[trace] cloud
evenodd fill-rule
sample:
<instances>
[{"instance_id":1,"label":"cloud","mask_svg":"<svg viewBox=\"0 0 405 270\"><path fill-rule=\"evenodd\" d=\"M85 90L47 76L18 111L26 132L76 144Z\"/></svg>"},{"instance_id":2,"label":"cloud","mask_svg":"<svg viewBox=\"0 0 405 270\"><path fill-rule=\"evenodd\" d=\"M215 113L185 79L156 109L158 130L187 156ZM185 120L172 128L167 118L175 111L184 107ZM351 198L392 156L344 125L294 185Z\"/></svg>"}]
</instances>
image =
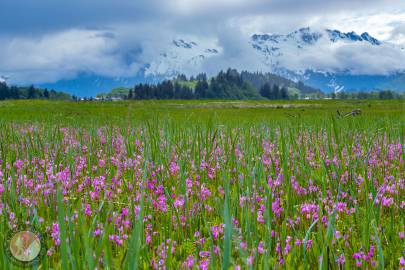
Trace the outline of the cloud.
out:
<instances>
[{"instance_id":1,"label":"cloud","mask_svg":"<svg viewBox=\"0 0 405 270\"><path fill-rule=\"evenodd\" d=\"M16 38L8 40L2 40L2 49L0 52L0 70L4 73L9 75L14 81L19 82L29 81L30 83L45 82L49 82L64 78L70 78L75 76L79 72L90 72L102 75L111 76L127 76L132 75L138 71L139 67L135 62L126 62L121 53L121 45L115 39L115 35L110 32L95 30L88 30L74 29L54 34L50 34L35 38Z\"/></svg>"},{"instance_id":2,"label":"cloud","mask_svg":"<svg viewBox=\"0 0 405 270\"><path fill-rule=\"evenodd\" d=\"M390 41L403 47L404 49L405 45L405 14L404 16L404 20L399 22L394 22L390 23L391 28L392 26L392 30L390 33L390 38L389 36Z\"/></svg>"},{"instance_id":3,"label":"cloud","mask_svg":"<svg viewBox=\"0 0 405 270\"><path fill-rule=\"evenodd\" d=\"M298 49L297 44L291 43L280 45L281 49L281 55L267 59L264 54L252 48L252 45L248 41L249 37L229 26L222 29L218 43L223 49L223 54L208 59L202 67L202 71L208 71L212 74L224 69L231 67L241 70L272 72L272 67L269 63L269 60L273 63L278 62L278 66L291 70L303 72L308 69L332 72L349 72L356 75L387 75L400 70L405 70L405 52L393 44L385 43L379 46L374 46L367 42L342 42L333 43L326 37L326 33L318 42L313 45Z\"/></svg>"},{"instance_id":4,"label":"cloud","mask_svg":"<svg viewBox=\"0 0 405 270\"><path fill-rule=\"evenodd\" d=\"M108 0L79 0L61 1L43 0L39 2L35 1L15 0L2 0L0 12L0 33L7 33L12 35L16 33L31 34L79 28L104 28L112 25L123 24L152 23L157 27L170 25L180 30L184 29L197 31L201 28L226 23L230 20L237 19L260 17L271 20L285 18L284 22L297 18L306 21L311 17L325 18L333 18L342 13L349 15L374 12L381 12L381 10L404 9L405 5L402 0L367 0L367 4L362 0L230 0L122 0L118 1Z\"/></svg>"},{"instance_id":5,"label":"cloud","mask_svg":"<svg viewBox=\"0 0 405 270\"><path fill-rule=\"evenodd\" d=\"M331 44L324 39L313 47L306 48L297 53L286 53L280 60L280 64L287 69L304 71L307 69L319 70L331 72L343 72L348 71L352 74L359 75L387 75L399 70L405 70L405 53L401 53L398 48L387 44L379 46L374 46L366 42L348 43L339 42Z\"/></svg>"},{"instance_id":6,"label":"cloud","mask_svg":"<svg viewBox=\"0 0 405 270\"><path fill-rule=\"evenodd\" d=\"M164 16L166 8L159 8L161 4L159 0L138 1L128 0L115 1L109 0L80 0L58 1L46 0L36 1L14 0L2 0L0 12L0 33L11 35L16 34L32 35L39 34L46 32L63 31L67 29L88 28L99 29L103 29L111 25L121 23L134 23L150 21L157 21Z\"/></svg>"},{"instance_id":7,"label":"cloud","mask_svg":"<svg viewBox=\"0 0 405 270\"><path fill-rule=\"evenodd\" d=\"M384 46L384 48L380 48L370 45L362 45L355 48L351 46L346 46L336 51L335 56L339 61L341 70L350 70L351 74L364 75L388 75L395 71L401 70L405 70L405 53L399 53L398 50L390 46Z\"/></svg>"},{"instance_id":8,"label":"cloud","mask_svg":"<svg viewBox=\"0 0 405 270\"><path fill-rule=\"evenodd\" d=\"M286 33L303 26L318 28L330 27L349 31L368 32L379 38L397 43L405 42L403 25L405 20L405 3L401 0L368 0L366 5L364 0L211 0L122 0L118 1L106 0L74 0L59 2L48 0L36 1L14 0L2 0L0 12L0 59L0 73L11 76L14 83L24 83L49 82L76 77L80 72L89 72L105 76L133 76L147 64L159 58L160 54L166 50L174 38L185 37L196 40L208 40L222 49L222 53L203 62L200 68L187 67L186 71L195 70L213 73L220 69L230 67L253 70L264 70L268 68L259 60L260 56L247 41L253 33ZM351 47L333 48L326 47L313 51L303 52L300 56L292 55L282 60L285 65L298 68L305 66L342 69L349 67L356 72L386 72L390 67L401 67L402 57L395 57L395 52L387 48L381 58L381 64L375 63L375 58L367 56L376 53L373 48L363 48L350 56Z\"/></svg>"},{"instance_id":9,"label":"cloud","mask_svg":"<svg viewBox=\"0 0 405 270\"><path fill-rule=\"evenodd\" d=\"M222 48L222 53L216 56L207 59L201 67L200 72L208 72L211 76L220 70L224 70L228 68L234 68L240 70L249 70L251 71L268 70L268 67L260 60L262 56L258 52L254 50L249 42L250 36L245 34L235 25L229 24L230 25L225 25L219 29L217 44L218 47Z\"/></svg>"}]
</instances>

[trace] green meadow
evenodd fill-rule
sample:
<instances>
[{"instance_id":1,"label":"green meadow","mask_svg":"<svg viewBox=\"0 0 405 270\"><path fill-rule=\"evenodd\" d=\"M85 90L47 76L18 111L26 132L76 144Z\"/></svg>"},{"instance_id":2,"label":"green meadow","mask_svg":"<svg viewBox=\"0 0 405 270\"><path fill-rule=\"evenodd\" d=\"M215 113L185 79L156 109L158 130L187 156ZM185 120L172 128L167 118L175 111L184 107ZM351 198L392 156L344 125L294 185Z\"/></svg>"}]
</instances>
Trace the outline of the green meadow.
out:
<instances>
[{"instance_id":1,"label":"green meadow","mask_svg":"<svg viewBox=\"0 0 405 270\"><path fill-rule=\"evenodd\" d=\"M76 102L58 101L0 101L0 243L5 243L0 258L0 269L20 269L24 265L34 269L355 269L399 269L404 259L405 157L405 101L338 100L254 101L171 101ZM41 233L42 252L31 264L15 263L6 251L9 232L29 227ZM361 113L352 116L353 110Z\"/></svg>"},{"instance_id":2,"label":"green meadow","mask_svg":"<svg viewBox=\"0 0 405 270\"><path fill-rule=\"evenodd\" d=\"M0 102L0 119L4 122L33 122L65 125L94 124L105 124L118 125L132 123L139 124L154 118L164 121L169 119L177 121L201 121L202 125L206 121L217 121L223 124L231 125L244 123L248 125L256 125L262 123L272 125L278 121L285 122L299 122L304 125L318 122L329 121L332 116L336 116L338 110L344 113L357 109L362 109L362 117L344 121L353 123L357 122L364 123L366 128L368 124L366 120L370 119L372 123L384 121L390 121L399 123L404 119L405 101L399 100L389 101L367 100L319 100L306 101L302 100L282 101L203 101L199 100L191 101L129 101L107 102L81 102L32 100L28 101L8 101Z\"/></svg>"}]
</instances>

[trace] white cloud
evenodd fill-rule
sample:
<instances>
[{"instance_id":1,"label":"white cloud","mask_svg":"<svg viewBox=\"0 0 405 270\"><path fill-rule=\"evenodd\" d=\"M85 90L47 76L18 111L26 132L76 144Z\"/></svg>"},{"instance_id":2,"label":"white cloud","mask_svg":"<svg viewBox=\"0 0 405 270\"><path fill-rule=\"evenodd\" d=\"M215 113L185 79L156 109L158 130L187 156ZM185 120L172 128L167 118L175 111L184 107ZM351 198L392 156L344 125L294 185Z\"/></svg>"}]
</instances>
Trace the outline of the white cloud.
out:
<instances>
[{"instance_id":1,"label":"white cloud","mask_svg":"<svg viewBox=\"0 0 405 270\"><path fill-rule=\"evenodd\" d=\"M0 10L0 75L10 75L13 82L24 83L49 82L73 77L80 72L86 71L107 76L133 76L145 64L156 60L160 53L165 51L173 39L179 37L214 42L222 49L223 53L204 62L200 71L214 72L229 67L253 70L266 70L258 54L248 42L250 36L255 33L287 33L301 27L310 26L315 29L334 28L344 31L368 32L379 39L405 45L405 2L401 0L304 0L142 0L138 1L126 0L121 1L95 0L82 1L74 0L56 4L49 0L37 3L20 0L2 0L4 8ZM350 46L333 47L320 45L314 50L305 50L298 55L294 51L286 52L287 56L280 60L285 66L297 69L308 67L327 69L350 69L354 72L362 73L366 72L379 73L403 67L404 59L393 49L388 47L381 51L369 46L359 46L355 48ZM189 65L186 71L193 70Z\"/></svg>"},{"instance_id":2,"label":"white cloud","mask_svg":"<svg viewBox=\"0 0 405 270\"><path fill-rule=\"evenodd\" d=\"M287 52L280 60L281 65L292 70L304 70L310 68L314 70L320 70L332 72L341 71L350 71L350 73L360 75L386 75L399 70L405 70L405 53L401 52L396 48L390 45L374 46L366 42L348 43L339 42L331 44L324 40L312 47L306 48L298 52Z\"/></svg>"},{"instance_id":3,"label":"white cloud","mask_svg":"<svg viewBox=\"0 0 405 270\"><path fill-rule=\"evenodd\" d=\"M107 32L96 30L81 30L74 29L54 34L48 34L44 36L34 38L20 37L2 41L3 48L0 52L0 72L10 75L13 82L21 82L28 81L32 83L54 81L63 78L68 78L73 77L79 72L93 72L101 75L116 76L134 75L138 71L139 67L136 63L126 64L121 57L120 52L120 44Z\"/></svg>"},{"instance_id":4,"label":"white cloud","mask_svg":"<svg viewBox=\"0 0 405 270\"><path fill-rule=\"evenodd\" d=\"M298 48L299 44L292 40L271 45L280 48L281 55L277 56L272 56L268 59L268 53L260 53L251 46L248 42L249 36L239 33L235 28L229 27L223 29L220 35L219 44L223 49L224 53L216 57L209 58L201 70L208 70L214 73L221 69L232 67L242 70L259 71L272 71L273 67L280 67L303 72L308 69L335 72L347 71L353 74L364 75L386 75L401 70L405 70L405 51L399 47L389 43L385 43L379 46L374 46L367 42L360 42L342 41L334 43L329 40L326 32L323 32L323 38L313 45L305 46ZM314 31L319 29L311 29ZM271 65L277 63L276 66Z\"/></svg>"},{"instance_id":5,"label":"white cloud","mask_svg":"<svg viewBox=\"0 0 405 270\"><path fill-rule=\"evenodd\" d=\"M398 43L398 40L392 34L398 34L398 26L405 26L405 13L403 10L399 11L395 11L387 12L383 10L379 12L375 12L368 14L360 14L349 16L346 14L339 16L333 20L327 20L325 23L334 28L340 29L344 31L369 32L373 36L381 40L388 41L394 43Z\"/></svg>"},{"instance_id":6,"label":"white cloud","mask_svg":"<svg viewBox=\"0 0 405 270\"><path fill-rule=\"evenodd\" d=\"M232 9L237 9L241 7L245 7L248 3L253 6L259 2L261 2L257 0L253 0L249 1L243 0L173 0L168 2L168 6L173 13L178 13L186 15L190 15L202 12L206 12L208 11L215 12L215 10Z\"/></svg>"}]
</instances>

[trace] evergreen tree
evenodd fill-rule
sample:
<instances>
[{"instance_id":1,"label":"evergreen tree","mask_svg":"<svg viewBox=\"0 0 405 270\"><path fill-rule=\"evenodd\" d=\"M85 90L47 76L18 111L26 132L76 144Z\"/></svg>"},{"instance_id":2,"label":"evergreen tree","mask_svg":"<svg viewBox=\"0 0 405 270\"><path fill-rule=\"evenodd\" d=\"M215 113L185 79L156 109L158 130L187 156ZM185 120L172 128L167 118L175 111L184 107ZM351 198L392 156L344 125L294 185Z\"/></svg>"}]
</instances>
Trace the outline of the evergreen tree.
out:
<instances>
[{"instance_id":1,"label":"evergreen tree","mask_svg":"<svg viewBox=\"0 0 405 270\"><path fill-rule=\"evenodd\" d=\"M270 99L277 100L275 99L280 99L280 89L278 85L274 85L270 96L271 96Z\"/></svg>"},{"instance_id":2,"label":"evergreen tree","mask_svg":"<svg viewBox=\"0 0 405 270\"><path fill-rule=\"evenodd\" d=\"M162 94L163 99L173 99L174 97L174 88L172 83L169 79L169 81L165 81L161 84L161 88Z\"/></svg>"},{"instance_id":3,"label":"evergreen tree","mask_svg":"<svg viewBox=\"0 0 405 270\"><path fill-rule=\"evenodd\" d=\"M52 90L50 94L47 89L41 90L43 89L38 89L33 86L27 87L8 86L4 83L0 83L0 100L11 99L37 99L41 98L58 99L64 99L66 100L71 99L71 96L65 93L59 92Z\"/></svg>"},{"instance_id":4,"label":"evergreen tree","mask_svg":"<svg viewBox=\"0 0 405 270\"><path fill-rule=\"evenodd\" d=\"M187 81L187 79L186 75L182 74L181 74L177 76L177 80L183 81Z\"/></svg>"},{"instance_id":5,"label":"evergreen tree","mask_svg":"<svg viewBox=\"0 0 405 270\"><path fill-rule=\"evenodd\" d=\"M0 100L4 100L8 98L8 86L4 83L0 83Z\"/></svg>"},{"instance_id":6,"label":"evergreen tree","mask_svg":"<svg viewBox=\"0 0 405 270\"><path fill-rule=\"evenodd\" d=\"M203 99L207 97L207 91L209 87L209 86L206 80L199 80L196 85L195 90L195 97L198 99Z\"/></svg>"},{"instance_id":7,"label":"evergreen tree","mask_svg":"<svg viewBox=\"0 0 405 270\"><path fill-rule=\"evenodd\" d=\"M20 99L20 90L19 88L15 86L11 86L9 89L9 98L12 99ZM39 90L34 90L37 91Z\"/></svg>"},{"instance_id":8,"label":"evergreen tree","mask_svg":"<svg viewBox=\"0 0 405 270\"><path fill-rule=\"evenodd\" d=\"M34 86L32 84L28 89L28 94L27 98L30 99L34 99L36 95Z\"/></svg>"},{"instance_id":9,"label":"evergreen tree","mask_svg":"<svg viewBox=\"0 0 405 270\"><path fill-rule=\"evenodd\" d=\"M269 83L265 83L260 90L260 92L261 96L266 97L264 98L270 99L271 93L271 85Z\"/></svg>"},{"instance_id":10,"label":"evergreen tree","mask_svg":"<svg viewBox=\"0 0 405 270\"><path fill-rule=\"evenodd\" d=\"M201 81L207 81L207 75L205 73L201 73L196 76L196 80Z\"/></svg>"},{"instance_id":11,"label":"evergreen tree","mask_svg":"<svg viewBox=\"0 0 405 270\"><path fill-rule=\"evenodd\" d=\"M130 89L128 95L128 99L133 99L133 91L134 90Z\"/></svg>"},{"instance_id":12,"label":"evergreen tree","mask_svg":"<svg viewBox=\"0 0 405 270\"><path fill-rule=\"evenodd\" d=\"M55 98L56 98L57 94L57 92L53 89L51 89L50 93L50 97Z\"/></svg>"},{"instance_id":13,"label":"evergreen tree","mask_svg":"<svg viewBox=\"0 0 405 270\"><path fill-rule=\"evenodd\" d=\"M44 97L44 98L49 99L49 92L46 88L44 91L44 95L43 93Z\"/></svg>"},{"instance_id":14,"label":"evergreen tree","mask_svg":"<svg viewBox=\"0 0 405 270\"><path fill-rule=\"evenodd\" d=\"M282 87L280 91L280 98L284 100L288 99L288 91L286 87Z\"/></svg>"},{"instance_id":15,"label":"evergreen tree","mask_svg":"<svg viewBox=\"0 0 405 270\"><path fill-rule=\"evenodd\" d=\"M385 91L380 91L379 94L379 99L387 100L395 98L394 97L394 93L391 91L387 90Z\"/></svg>"}]
</instances>

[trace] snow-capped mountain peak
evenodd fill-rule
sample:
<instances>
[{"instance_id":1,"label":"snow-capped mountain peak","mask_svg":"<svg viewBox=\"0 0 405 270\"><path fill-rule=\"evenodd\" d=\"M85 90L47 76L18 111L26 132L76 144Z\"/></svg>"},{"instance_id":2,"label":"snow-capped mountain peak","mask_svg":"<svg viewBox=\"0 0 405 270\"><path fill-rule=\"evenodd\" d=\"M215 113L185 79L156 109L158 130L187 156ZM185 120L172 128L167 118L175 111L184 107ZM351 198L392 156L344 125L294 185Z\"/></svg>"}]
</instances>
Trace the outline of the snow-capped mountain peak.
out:
<instances>
[{"instance_id":1,"label":"snow-capped mountain peak","mask_svg":"<svg viewBox=\"0 0 405 270\"><path fill-rule=\"evenodd\" d=\"M180 40L173 40L173 43L176 47L188 49L192 49L194 46L198 46L198 44L192 41L191 42L187 42L182 39L178 39Z\"/></svg>"},{"instance_id":2,"label":"snow-capped mountain peak","mask_svg":"<svg viewBox=\"0 0 405 270\"><path fill-rule=\"evenodd\" d=\"M299 55L304 52L308 54L313 49L335 44L343 45L348 44L359 44L377 46L384 44L366 32L359 34L355 32L342 32L338 30L325 29L323 30L316 30L309 27L305 27L286 34L273 33L253 34L247 42L249 42L254 51L258 52L258 60L270 69L268 71L283 73L284 67L280 65L280 59L288 57L290 58ZM180 37L173 39L171 43L164 47L157 57L147 64L144 70L146 76L157 76L169 78L175 76L180 73L191 73L200 69L204 61L211 57L221 54L223 50L228 49L219 47L216 43L211 40Z\"/></svg>"},{"instance_id":3,"label":"snow-capped mountain peak","mask_svg":"<svg viewBox=\"0 0 405 270\"><path fill-rule=\"evenodd\" d=\"M211 42L202 40L197 42L180 38L181 39L174 39L171 44L167 46L166 50L161 52L160 55L145 68L145 76L162 76L167 78L172 77L187 70L192 71L201 65L204 60L220 53L221 49Z\"/></svg>"},{"instance_id":4,"label":"snow-capped mountain peak","mask_svg":"<svg viewBox=\"0 0 405 270\"><path fill-rule=\"evenodd\" d=\"M309 27L305 28L302 28L286 35L280 34L256 34L252 35L251 40L253 43L264 44L266 43L277 44L295 43L297 46L301 46L315 44L323 35L323 33L315 31L311 31Z\"/></svg>"},{"instance_id":5,"label":"snow-capped mountain peak","mask_svg":"<svg viewBox=\"0 0 405 270\"><path fill-rule=\"evenodd\" d=\"M404 89L396 84L382 83L390 80L396 76L385 75L392 73L401 74L405 71L399 59L405 59L404 51L400 46L385 41L381 41L366 32L359 34L353 31L349 32L344 32L334 29L315 30L305 27L287 34L269 33L252 35L249 42L253 49L261 55L261 62L268 66L270 71L295 81L300 80L310 83L311 86L318 87L325 91L339 92L354 89L370 89L389 86L393 89ZM377 64L369 62L370 54L380 53L385 57ZM391 72L384 73L380 67L384 67L384 61L390 61L395 64L389 65ZM396 57L391 59L388 57Z\"/></svg>"},{"instance_id":6,"label":"snow-capped mountain peak","mask_svg":"<svg viewBox=\"0 0 405 270\"><path fill-rule=\"evenodd\" d=\"M368 32L364 32L361 36L363 39L364 40L369 42L374 45L380 45L383 43L381 42L377 39L371 36Z\"/></svg>"},{"instance_id":7,"label":"snow-capped mountain peak","mask_svg":"<svg viewBox=\"0 0 405 270\"><path fill-rule=\"evenodd\" d=\"M302 28L291 33L290 33L286 36L287 38L288 39L297 41L298 43L311 44L315 44L323 35L321 32L313 31L308 27L304 28Z\"/></svg>"},{"instance_id":8,"label":"snow-capped mountain peak","mask_svg":"<svg viewBox=\"0 0 405 270\"><path fill-rule=\"evenodd\" d=\"M253 53L250 58L257 62L257 68L283 76L295 81L307 81L311 79L322 81L322 86L315 85L325 90L337 92L351 88L334 75L338 74L366 74L371 70L372 74L376 74L380 71L378 65L366 65L361 61L368 61L368 53L380 52L388 55L403 54L404 50L388 42L378 40L367 32L357 33L353 31L345 32L335 29L314 29L307 26L285 34L279 33L254 33L246 41L250 46L252 51L246 53ZM147 77L170 78L182 73L191 74L204 71L203 67L205 62L210 58L216 56L223 57L222 52L228 49L218 46L215 41L196 38L189 38L181 37L173 40L160 53L158 57L149 62L144 70Z\"/></svg>"},{"instance_id":9,"label":"snow-capped mountain peak","mask_svg":"<svg viewBox=\"0 0 405 270\"><path fill-rule=\"evenodd\" d=\"M360 35L359 35L355 32L354 31L345 33L338 30L336 30L326 29L326 31L329 35L330 40L333 42L343 41L362 42L367 42L371 44L371 45L375 45L377 46L382 44L382 42L377 39L373 37L367 32L365 32Z\"/></svg>"},{"instance_id":10,"label":"snow-capped mountain peak","mask_svg":"<svg viewBox=\"0 0 405 270\"><path fill-rule=\"evenodd\" d=\"M338 30L327 29L320 31L314 31L307 27L306 28L302 28L286 35L278 34L255 34L251 36L251 40L253 43L260 44L269 43L273 44L290 43L295 43L299 47L317 44L316 43L320 40L325 37L330 41L335 43L340 41L345 42L367 42L373 45L380 45L383 43L369 34L370 33L365 32L360 35L353 31L345 33Z\"/></svg>"},{"instance_id":11,"label":"snow-capped mountain peak","mask_svg":"<svg viewBox=\"0 0 405 270\"><path fill-rule=\"evenodd\" d=\"M311 86L329 92L349 91L354 89L369 90L389 87L390 89L403 90L404 73L405 67L401 59L405 59L404 46L381 41L372 36L367 32L359 34L353 31L347 32L329 29L320 30L307 27L286 34L274 33L256 33L246 38L246 44L240 44L240 52L249 56L249 64L247 68L274 73L297 82L302 81ZM221 47L216 40L194 37L176 37L160 44L159 49L152 52L144 62L141 70L137 76L147 81L157 81L174 77L180 74L193 75L202 72L215 72L220 70L209 70L214 67L217 60L219 64L217 68L228 60L223 52L231 48ZM110 84L97 85L98 88L107 87L102 85L122 85L126 80L125 87L130 85L135 81L125 77L123 82L116 82L112 80ZM370 61L376 53L385 56L375 61ZM5 82L5 78L0 76L0 82ZM228 67L233 67L231 60ZM245 61L242 56L240 61Z\"/></svg>"}]
</instances>

